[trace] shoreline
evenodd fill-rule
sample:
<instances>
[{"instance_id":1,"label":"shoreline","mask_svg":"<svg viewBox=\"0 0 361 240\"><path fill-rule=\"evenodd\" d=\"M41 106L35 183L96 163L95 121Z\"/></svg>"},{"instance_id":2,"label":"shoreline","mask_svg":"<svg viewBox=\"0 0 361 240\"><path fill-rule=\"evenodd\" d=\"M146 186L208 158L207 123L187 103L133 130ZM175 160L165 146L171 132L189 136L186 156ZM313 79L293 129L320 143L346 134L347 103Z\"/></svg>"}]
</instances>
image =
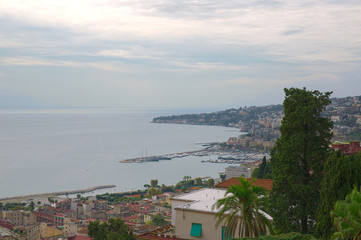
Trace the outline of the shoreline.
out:
<instances>
[{"instance_id":1,"label":"shoreline","mask_svg":"<svg viewBox=\"0 0 361 240\"><path fill-rule=\"evenodd\" d=\"M61 195L74 194L86 193L101 189L113 188L117 186L115 185L98 185L100 186L95 186L87 188L74 190L62 191L52 192L35 194L21 195L16 196L4 197L0 198L0 202L5 202L10 201L19 200L21 199L23 201L27 200L31 198L35 198L54 197Z\"/></svg>"}]
</instances>

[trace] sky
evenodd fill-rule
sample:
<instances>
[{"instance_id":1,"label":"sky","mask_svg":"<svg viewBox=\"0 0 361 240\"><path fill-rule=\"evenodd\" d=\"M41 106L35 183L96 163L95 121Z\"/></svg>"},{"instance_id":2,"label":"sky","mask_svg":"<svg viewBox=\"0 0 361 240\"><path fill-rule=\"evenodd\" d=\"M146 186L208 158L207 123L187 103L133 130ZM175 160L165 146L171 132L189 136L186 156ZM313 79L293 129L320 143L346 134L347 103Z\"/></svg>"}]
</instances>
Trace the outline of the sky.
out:
<instances>
[{"instance_id":1,"label":"sky","mask_svg":"<svg viewBox=\"0 0 361 240\"><path fill-rule=\"evenodd\" d=\"M0 0L0 108L65 107L97 107L151 109L202 108L222 109L243 106L257 106L282 103L284 96L283 89L293 87L323 91L333 91L332 97L361 96L361 0L302 0L298 1L290 0L226 0L131 0Z\"/></svg>"}]
</instances>

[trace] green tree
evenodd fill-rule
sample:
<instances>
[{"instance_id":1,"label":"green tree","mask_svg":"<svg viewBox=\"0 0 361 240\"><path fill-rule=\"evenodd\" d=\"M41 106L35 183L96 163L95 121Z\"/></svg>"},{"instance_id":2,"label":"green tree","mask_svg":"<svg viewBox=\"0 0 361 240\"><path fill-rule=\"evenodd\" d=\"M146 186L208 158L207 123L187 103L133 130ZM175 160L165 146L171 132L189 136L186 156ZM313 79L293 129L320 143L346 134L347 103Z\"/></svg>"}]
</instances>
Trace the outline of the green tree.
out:
<instances>
[{"instance_id":1,"label":"green tree","mask_svg":"<svg viewBox=\"0 0 361 240\"><path fill-rule=\"evenodd\" d=\"M265 235L269 232L273 233L271 222L260 209L261 202L258 196L266 194L266 189L258 186L252 186L252 182L247 181L245 178L240 177L239 180L242 185L231 185L226 192L224 198L220 199L213 205L213 209L218 209L216 216L217 218L216 227L226 224L225 235L235 238L238 231L238 237L258 237L261 235Z\"/></svg>"},{"instance_id":2,"label":"green tree","mask_svg":"<svg viewBox=\"0 0 361 240\"><path fill-rule=\"evenodd\" d=\"M208 179L207 183L208 185L208 187L213 188L214 186L215 181L213 180L215 179L212 178Z\"/></svg>"},{"instance_id":3,"label":"green tree","mask_svg":"<svg viewBox=\"0 0 361 240\"><path fill-rule=\"evenodd\" d=\"M152 187L153 187L153 188L158 186L158 180L156 179L152 179L154 180L150 180L152 181L150 182Z\"/></svg>"},{"instance_id":4,"label":"green tree","mask_svg":"<svg viewBox=\"0 0 361 240\"><path fill-rule=\"evenodd\" d=\"M155 216L154 217L152 220L153 224L159 226L163 226L167 224L167 223L162 215L159 214Z\"/></svg>"},{"instance_id":5,"label":"green tree","mask_svg":"<svg viewBox=\"0 0 361 240\"><path fill-rule=\"evenodd\" d=\"M136 239L132 232L129 229L121 219L115 219L111 218L108 222L101 223L98 221L90 222L88 226L88 235L94 239L97 240L134 240Z\"/></svg>"},{"instance_id":6,"label":"green tree","mask_svg":"<svg viewBox=\"0 0 361 240\"><path fill-rule=\"evenodd\" d=\"M262 162L259 167L258 178L261 178L261 180L264 176L264 174L267 162L266 159L265 155L262 160Z\"/></svg>"},{"instance_id":7,"label":"green tree","mask_svg":"<svg viewBox=\"0 0 361 240\"><path fill-rule=\"evenodd\" d=\"M161 189L161 191L162 193L167 192L174 192L174 190L173 186L167 186L164 184L162 184Z\"/></svg>"},{"instance_id":8,"label":"green tree","mask_svg":"<svg viewBox=\"0 0 361 240\"><path fill-rule=\"evenodd\" d=\"M271 152L271 158L273 177L274 180L272 190L270 195L271 211L274 221L275 227L284 232L288 232L292 231L304 233L311 233L314 231L315 219L315 213L320 200L320 185L323 175L323 171L324 161L329 153L329 147L332 136L332 122L327 118L322 116L322 112L330 102L329 97L332 92L321 93L318 91L307 91L305 88L301 89L290 88L292 89L285 89L284 112L284 117L280 128L281 136L277 141L275 146Z\"/></svg>"},{"instance_id":9,"label":"green tree","mask_svg":"<svg viewBox=\"0 0 361 240\"><path fill-rule=\"evenodd\" d=\"M226 174L220 174L220 177L222 182L225 181L226 177Z\"/></svg>"},{"instance_id":10,"label":"green tree","mask_svg":"<svg viewBox=\"0 0 361 240\"><path fill-rule=\"evenodd\" d=\"M184 181L188 181L189 180L193 178L190 176L184 176L183 179Z\"/></svg>"},{"instance_id":11,"label":"green tree","mask_svg":"<svg viewBox=\"0 0 361 240\"><path fill-rule=\"evenodd\" d=\"M35 204L32 200L29 205L29 208L31 212L33 212L35 208Z\"/></svg>"},{"instance_id":12,"label":"green tree","mask_svg":"<svg viewBox=\"0 0 361 240\"><path fill-rule=\"evenodd\" d=\"M198 186L202 186L203 184L203 182L201 178L197 177L195 180L196 185Z\"/></svg>"},{"instance_id":13,"label":"green tree","mask_svg":"<svg viewBox=\"0 0 361 240\"><path fill-rule=\"evenodd\" d=\"M260 168L258 167L254 169L251 175L252 178L258 178Z\"/></svg>"},{"instance_id":14,"label":"green tree","mask_svg":"<svg viewBox=\"0 0 361 240\"><path fill-rule=\"evenodd\" d=\"M266 165L264 171L263 178L266 179L273 179L272 166L272 162L266 162Z\"/></svg>"},{"instance_id":15,"label":"green tree","mask_svg":"<svg viewBox=\"0 0 361 240\"><path fill-rule=\"evenodd\" d=\"M361 194L355 187L352 192L346 196L345 200L336 202L335 207L331 214L334 218L334 227L336 231L330 239L352 239L357 240L361 239Z\"/></svg>"},{"instance_id":16,"label":"green tree","mask_svg":"<svg viewBox=\"0 0 361 240\"><path fill-rule=\"evenodd\" d=\"M150 197L161 194L161 192L158 188L152 187L152 188L148 190L148 196Z\"/></svg>"},{"instance_id":17,"label":"green tree","mask_svg":"<svg viewBox=\"0 0 361 240\"><path fill-rule=\"evenodd\" d=\"M348 194L352 191L353 187L359 188L361 185L361 153L356 155L346 156L337 151L329 156L325 164L325 174L321 183L320 203L317 210L316 219L316 227L318 236L327 239L332 235L332 231L333 219L330 214L331 211L334 207L335 202L339 200L344 200L347 194Z\"/></svg>"}]
</instances>

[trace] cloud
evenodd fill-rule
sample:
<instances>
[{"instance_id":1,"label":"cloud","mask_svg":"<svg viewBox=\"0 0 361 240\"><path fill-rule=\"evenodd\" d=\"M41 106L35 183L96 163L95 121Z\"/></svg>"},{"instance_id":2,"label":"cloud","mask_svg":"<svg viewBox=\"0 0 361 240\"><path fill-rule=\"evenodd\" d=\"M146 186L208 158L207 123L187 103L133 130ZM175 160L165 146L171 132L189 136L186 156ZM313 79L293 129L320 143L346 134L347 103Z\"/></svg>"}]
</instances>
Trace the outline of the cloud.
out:
<instances>
[{"instance_id":1,"label":"cloud","mask_svg":"<svg viewBox=\"0 0 361 240\"><path fill-rule=\"evenodd\" d=\"M157 52L153 50L147 49L136 48L131 50L116 49L108 50L104 50L100 51L99 55L101 56L116 57L122 58L137 59L142 59L159 60L164 54L160 52Z\"/></svg>"},{"instance_id":2,"label":"cloud","mask_svg":"<svg viewBox=\"0 0 361 240\"><path fill-rule=\"evenodd\" d=\"M183 98L174 93L179 89L193 92L193 88L202 88L205 92L204 97L214 95L217 90L223 93L226 100L228 96L227 92L241 91L249 85L255 90L267 92L263 87L275 86L282 88L291 84L313 84L317 81L327 84L328 79L333 84L352 76L349 72L361 67L361 25L361 2L352 0L338 1L333 0L323 1L304 0L300 1L275 0L265 1L256 0L242 1L195 0L185 1L163 0L159 1L103 0L54 1L42 0L32 1L10 0L2 0L0 11L0 67L4 76L12 76L18 79L27 79L24 69L44 69L50 73L47 79L53 81L59 69L67 69L69 76L73 73L81 78L88 77L86 73L90 72L99 79L107 79L96 83L101 84L106 80L115 85L105 85L111 88L118 87L117 82L123 82L122 89L149 88L149 97L168 91L164 86L172 90L172 96ZM188 101L194 102L198 95L194 91L194 97ZM38 78L46 78L39 73ZM36 92L35 87L30 95Z\"/></svg>"},{"instance_id":3,"label":"cloud","mask_svg":"<svg viewBox=\"0 0 361 240\"><path fill-rule=\"evenodd\" d=\"M115 62L86 62L68 61L64 61L44 59L27 56L20 57L16 57L0 58L0 65L11 66L55 66L62 67L85 68L93 68L102 70L106 71L123 72L127 71L119 63Z\"/></svg>"}]
</instances>

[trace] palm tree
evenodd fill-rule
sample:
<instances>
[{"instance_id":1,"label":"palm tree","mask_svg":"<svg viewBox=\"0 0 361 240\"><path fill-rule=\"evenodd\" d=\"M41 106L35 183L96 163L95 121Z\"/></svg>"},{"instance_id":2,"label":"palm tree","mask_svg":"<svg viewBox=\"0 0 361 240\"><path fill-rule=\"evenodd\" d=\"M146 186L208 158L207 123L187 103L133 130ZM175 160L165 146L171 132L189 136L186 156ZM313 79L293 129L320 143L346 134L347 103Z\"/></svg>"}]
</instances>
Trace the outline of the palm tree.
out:
<instances>
[{"instance_id":1,"label":"palm tree","mask_svg":"<svg viewBox=\"0 0 361 240\"><path fill-rule=\"evenodd\" d=\"M216 215L217 218L216 227L222 224L225 224L225 236L234 237L238 231L238 237L258 237L261 235L266 235L268 231L273 234L271 222L259 208L262 204L259 198L259 196L266 193L266 189L262 187L252 186L253 181L250 182L240 176L239 180L241 184L240 185L231 185L226 192L224 198L220 199L213 205L213 209L219 209Z\"/></svg>"},{"instance_id":2,"label":"palm tree","mask_svg":"<svg viewBox=\"0 0 361 240\"><path fill-rule=\"evenodd\" d=\"M333 211L331 211L331 216L334 217L334 227L336 231L330 239L350 239L361 240L361 194L355 187L352 192L346 196L345 201L338 201L335 203L335 207Z\"/></svg>"}]
</instances>

